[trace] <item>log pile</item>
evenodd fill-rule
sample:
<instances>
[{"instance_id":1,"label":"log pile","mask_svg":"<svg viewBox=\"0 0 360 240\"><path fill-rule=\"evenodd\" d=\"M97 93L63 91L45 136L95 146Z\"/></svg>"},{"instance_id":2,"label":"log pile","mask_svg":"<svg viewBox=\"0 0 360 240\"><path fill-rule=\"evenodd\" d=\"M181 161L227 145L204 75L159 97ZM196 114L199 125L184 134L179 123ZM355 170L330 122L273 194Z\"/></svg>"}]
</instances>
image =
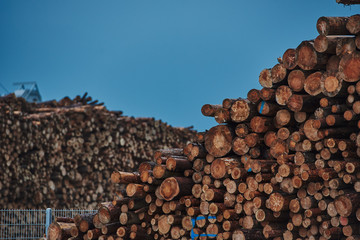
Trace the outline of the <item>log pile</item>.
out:
<instances>
[{"instance_id":1,"label":"log pile","mask_svg":"<svg viewBox=\"0 0 360 240\"><path fill-rule=\"evenodd\" d=\"M123 116L121 112L109 111L99 103L86 95L72 99L66 97L58 102L54 101L39 103L28 103L23 99L10 95L0 98L0 203L0 208L82 208L93 209L99 202L112 200L112 193L118 189L108 182L112 170L132 171L143 161L151 160L155 148L181 147L188 141L194 139L195 132L186 128L174 128L158 120L151 118L138 118Z\"/></svg>"},{"instance_id":2,"label":"log pile","mask_svg":"<svg viewBox=\"0 0 360 240\"><path fill-rule=\"evenodd\" d=\"M159 151L154 154L153 161L142 163L135 173L114 171L111 176L112 183L126 186L126 191L115 196L113 202L100 204L97 214L90 216L76 216L70 225L60 222L54 223L50 228L52 234L49 239L205 239L301 239L344 239L349 240L360 239L360 54L359 37L360 31L357 16L351 17L321 17L316 24L320 35L314 40L302 42L296 49L288 49L275 67L261 71L259 81L263 88L250 90L246 99L225 99L221 105L205 104L201 110L203 115L214 118L218 124L206 132L197 134L197 140L184 148ZM87 225L83 229L81 223Z\"/></svg>"}]
</instances>

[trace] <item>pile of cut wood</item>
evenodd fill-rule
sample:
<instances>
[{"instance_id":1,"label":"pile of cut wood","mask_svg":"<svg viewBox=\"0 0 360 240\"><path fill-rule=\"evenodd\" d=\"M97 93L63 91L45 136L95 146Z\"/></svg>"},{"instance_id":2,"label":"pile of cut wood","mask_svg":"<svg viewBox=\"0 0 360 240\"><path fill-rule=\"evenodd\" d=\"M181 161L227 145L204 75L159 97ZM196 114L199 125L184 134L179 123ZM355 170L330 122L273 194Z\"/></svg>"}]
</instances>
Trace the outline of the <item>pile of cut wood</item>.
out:
<instances>
[{"instance_id":1,"label":"pile of cut wood","mask_svg":"<svg viewBox=\"0 0 360 240\"><path fill-rule=\"evenodd\" d=\"M224 239L344 239L349 240L360 239L360 104L360 26L359 15L349 17L321 17L316 24L320 35L314 40L302 42L296 49L288 49L275 67L261 71L259 81L263 88L250 90L246 99L225 99L221 105L204 105L201 110L204 116L214 117L219 124L204 133L198 133L196 142L188 144L184 149L172 149L155 152L153 161L141 163L136 173L114 171L111 177L112 183L126 185L125 193L115 196L114 201L101 204L97 214L90 216L82 216L53 223L49 230L49 239L205 239L209 238Z\"/></svg>"},{"instance_id":2,"label":"pile of cut wood","mask_svg":"<svg viewBox=\"0 0 360 240\"><path fill-rule=\"evenodd\" d=\"M109 111L86 95L74 99L64 98L58 102L52 101L36 104L27 102L23 99L10 95L0 98L0 208L44 208L48 207L57 208L94 208L99 202L111 200L117 187L107 182L113 170L132 171L143 161L150 161L155 150L159 148L182 147L195 137L195 132L186 128L175 128L152 118L137 118L122 116L122 112Z\"/></svg>"}]
</instances>

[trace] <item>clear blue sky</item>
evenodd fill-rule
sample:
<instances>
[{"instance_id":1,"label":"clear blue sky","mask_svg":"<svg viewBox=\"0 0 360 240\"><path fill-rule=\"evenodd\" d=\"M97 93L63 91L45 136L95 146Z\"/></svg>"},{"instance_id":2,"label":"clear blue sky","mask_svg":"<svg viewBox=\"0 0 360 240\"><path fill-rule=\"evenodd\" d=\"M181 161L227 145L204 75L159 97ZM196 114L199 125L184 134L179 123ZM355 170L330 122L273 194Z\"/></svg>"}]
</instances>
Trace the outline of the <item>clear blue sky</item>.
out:
<instances>
[{"instance_id":1,"label":"clear blue sky","mask_svg":"<svg viewBox=\"0 0 360 240\"><path fill-rule=\"evenodd\" d=\"M175 126L192 126L201 131L216 125L215 119L203 117L200 111L202 105L206 103L220 104L224 98L244 97L251 88L260 88L258 77L262 69L271 67L277 63L276 59L288 48L296 48L301 41L317 37L316 22L320 16L349 16L360 12L360 6L345 7L337 4L335 0L260 0L254 1L224 0L75 0L50 1L46 0L0 0L0 81L8 90L14 90L13 82L22 81L37 81L44 100L59 99L65 96L73 97L86 91L94 98L104 102L109 110L122 110L124 115L140 117L154 117Z\"/></svg>"}]
</instances>

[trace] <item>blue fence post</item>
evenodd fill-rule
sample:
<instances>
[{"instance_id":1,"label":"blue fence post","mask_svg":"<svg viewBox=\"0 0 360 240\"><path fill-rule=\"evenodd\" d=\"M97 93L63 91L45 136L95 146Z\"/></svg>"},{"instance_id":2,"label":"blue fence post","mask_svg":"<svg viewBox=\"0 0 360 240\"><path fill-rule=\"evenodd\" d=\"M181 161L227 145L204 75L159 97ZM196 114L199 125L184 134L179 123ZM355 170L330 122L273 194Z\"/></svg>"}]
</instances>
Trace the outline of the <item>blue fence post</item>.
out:
<instances>
[{"instance_id":1,"label":"blue fence post","mask_svg":"<svg viewBox=\"0 0 360 240\"><path fill-rule=\"evenodd\" d=\"M48 229L52 221L52 210L51 208L47 208L46 211L46 221L45 225L46 231L46 235L48 238Z\"/></svg>"}]
</instances>

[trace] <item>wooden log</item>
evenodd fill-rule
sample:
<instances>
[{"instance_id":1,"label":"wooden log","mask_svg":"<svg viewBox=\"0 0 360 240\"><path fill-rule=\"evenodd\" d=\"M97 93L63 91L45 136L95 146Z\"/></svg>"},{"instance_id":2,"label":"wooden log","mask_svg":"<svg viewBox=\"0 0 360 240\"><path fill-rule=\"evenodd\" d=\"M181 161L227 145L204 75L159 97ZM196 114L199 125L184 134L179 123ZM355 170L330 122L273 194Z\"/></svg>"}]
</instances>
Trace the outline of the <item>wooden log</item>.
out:
<instances>
[{"instance_id":1,"label":"wooden log","mask_svg":"<svg viewBox=\"0 0 360 240\"><path fill-rule=\"evenodd\" d=\"M239 125L238 123L235 129L235 134L239 137L245 137L247 136L249 132L248 127L247 125L243 123L239 123Z\"/></svg>"},{"instance_id":2,"label":"wooden log","mask_svg":"<svg viewBox=\"0 0 360 240\"><path fill-rule=\"evenodd\" d=\"M146 183L147 183L149 179L152 175L152 171L142 171L140 175L141 182Z\"/></svg>"},{"instance_id":3,"label":"wooden log","mask_svg":"<svg viewBox=\"0 0 360 240\"><path fill-rule=\"evenodd\" d=\"M282 81L286 78L287 72L287 70L283 64L276 64L271 70L271 79L273 83L274 84L278 83Z\"/></svg>"},{"instance_id":4,"label":"wooden log","mask_svg":"<svg viewBox=\"0 0 360 240\"><path fill-rule=\"evenodd\" d=\"M306 70L313 70L326 68L325 67L329 57L329 55L324 53L317 53L313 46L313 42L305 41L304 41L296 48L297 54L297 64L301 69Z\"/></svg>"},{"instance_id":5,"label":"wooden log","mask_svg":"<svg viewBox=\"0 0 360 240\"><path fill-rule=\"evenodd\" d=\"M55 217L55 221L57 222L70 223L74 223L74 219L69 217Z\"/></svg>"},{"instance_id":6,"label":"wooden log","mask_svg":"<svg viewBox=\"0 0 360 240\"><path fill-rule=\"evenodd\" d=\"M203 145L201 144L197 144L192 147L190 152L187 156L188 160L192 161L196 158L205 158L207 154L207 153Z\"/></svg>"},{"instance_id":7,"label":"wooden log","mask_svg":"<svg viewBox=\"0 0 360 240\"><path fill-rule=\"evenodd\" d=\"M223 100L222 107L226 109L230 109L232 104L237 100L239 99L235 99L227 98Z\"/></svg>"},{"instance_id":8,"label":"wooden log","mask_svg":"<svg viewBox=\"0 0 360 240\"><path fill-rule=\"evenodd\" d=\"M344 119L348 121L355 120L358 118L357 114L352 110L346 110L343 115Z\"/></svg>"},{"instance_id":9,"label":"wooden log","mask_svg":"<svg viewBox=\"0 0 360 240\"><path fill-rule=\"evenodd\" d=\"M326 96L331 97L335 97L341 90L343 86L342 82L343 81L335 76L334 76L327 73L324 73L321 78L321 83L320 88L321 86L321 92Z\"/></svg>"},{"instance_id":10,"label":"wooden log","mask_svg":"<svg viewBox=\"0 0 360 240\"><path fill-rule=\"evenodd\" d=\"M140 174L138 173L133 173L118 171L114 171L111 175L111 179L112 183L124 184L131 183L139 183L141 182L140 178Z\"/></svg>"},{"instance_id":11,"label":"wooden log","mask_svg":"<svg viewBox=\"0 0 360 240\"><path fill-rule=\"evenodd\" d=\"M217 123L221 124L222 123L226 123L231 121L230 113L229 109L222 108L218 108L220 109L217 109L214 115L214 117Z\"/></svg>"},{"instance_id":12,"label":"wooden log","mask_svg":"<svg viewBox=\"0 0 360 240\"><path fill-rule=\"evenodd\" d=\"M259 134L255 133L251 133L247 135L246 134L245 141L247 146L252 148L256 146L259 142L260 144L260 138Z\"/></svg>"},{"instance_id":13,"label":"wooden log","mask_svg":"<svg viewBox=\"0 0 360 240\"><path fill-rule=\"evenodd\" d=\"M144 185L140 184L135 184L131 183L129 184L128 184L126 188L126 192L129 197L138 198L144 198L147 194L147 193L144 188Z\"/></svg>"},{"instance_id":14,"label":"wooden log","mask_svg":"<svg viewBox=\"0 0 360 240\"><path fill-rule=\"evenodd\" d=\"M274 224L268 224L264 226L263 230L263 234L267 240L269 238L274 238L282 236L282 229L279 228L279 226L277 226Z\"/></svg>"},{"instance_id":15,"label":"wooden log","mask_svg":"<svg viewBox=\"0 0 360 240\"><path fill-rule=\"evenodd\" d=\"M207 133L205 137L205 147L207 151L208 152L212 155L216 157L221 157L225 155L230 152L232 146L233 134L232 130L227 126L223 125L219 125L210 129Z\"/></svg>"},{"instance_id":16,"label":"wooden log","mask_svg":"<svg viewBox=\"0 0 360 240\"><path fill-rule=\"evenodd\" d=\"M209 209L209 213L213 215L216 215L218 213L223 213L224 210L225 212L226 206L222 203L216 203L212 202L211 204L210 202Z\"/></svg>"},{"instance_id":17,"label":"wooden log","mask_svg":"<svg viewBox=\"0 0 360 240\"><path fill-rule=\"evenodd\" d=\"M308 94L312 96L316 96L320 94L322 91L321 86L322 72L318 71L309 75L306 79L304 83L304 89Z\"/></svg>"},{"instance_id":18,"label":"wooden log","mask_svg":"<svg viewBox=\"0 0 360 240\"><path fill-rule=\"evenodd\" d=\"M264 142L266 146L271 147L272 142L277 139L276 133L272 131L268 131L264 136Z\"/></svg>"},{"instance_id":19,"label":"wooden log","mask_svg":"<svg viewBox=\"0 0 360 240\"><path fill-rule=\"evenodd\" d=\"M157 179L164 179L168 177L175 176L182 176L182 173L174 173L173 171L169 171L166 169L166 165L156 165L153 170L153 176ZM143 194L141 191L139 194Z\"/></svg>"},{"instance_id":20,"label":"wooden log","mask_svg":"<svg viewBox=\"0 0 360 240\"><path fill-rule=\"evenodd\" d=\"M247 175L247 171L243 168L237 167L233 167L235 168L231 168L231 178L235 180L242 178L243 178Z\"/></svg>"},{"instance_id":21,"label":"wooden log","mask_svg":"<svg viewBox=\"0 0 360 240\"><path fill-rule=\"evenodd\" d=\"M168 233L170 231L171 225L168 220L169 216L165 215L163 215L159 217L158 221L159 233L163 235Z\"/></svg>"},{"instance_id":22,"label":"wooden log","mask_svg":"<svg viewBox=\"0 0 360 240\"><path fill-rule=\"evenodd\" d=\"M48 239L52 240L65 239L70 238L71 236L71 228L75 226L75 224L73 223L66 223L58 222L55 222L51 223L48 229Z\"/></svg>"},{"instance_id":23,"label":"wooden log","mask_svg":"<svg viewBox=\"0 0 360 240\"><path fill-rule=\"evenodd\" d=\"M260 91L260 98L265 101L274 101L275 99L275 90L270 88L262 88Z\"/></svg>"},{"instance_id":24,"label":"wooden log","mask_svg":"<svg viewBox=\"0 0 360 240\"><path fill-rule=\"evenodd\" d=\"M273 87L273 83L271 77L271 69L265 69L261 71L259 78L259 82L262 87L267 88L271 88Z\"/></svg>"},{"instance_id":25,"label":"wooden log","mask_svg":"<svg viewBox=\"0 0 360 240\"><path fill-rule=\"evenodd\" d=\"M321 35L348 35L351 33L347 30L346 25L349 19L348 17L320 17L318 20L316 25L318 33Z\"/></svg>"},{"instance_id":26,"label":"wooden log","mask_svg":"<svg viewBox=\"0 0 360 240\"><path fill-rule=\"evenodd\" d=\"M260 100L260 91L256 89L252 89L248 92L247 97L247 99L251 102L255 104L259 102Z\"/></svg>"},{"instance_id":27,"label":"wooden log","mask_svg":"<svg viewBox=\"0 0 360 240\"><path fill-rule=\"evenodd\" d=\"M264 117L256 116L251 119L250 124L251 129L256 133L263 133L267 131L271 125L271 120L273 119Z\"/></svg>"},{"instance_id":28,"label":"wooden log","mask_svg":"<svg viewBox=\"0 0 360 240\"><path fill-rule=\"evenodd\" d=\"M305 95L301 95L293 94L289 99L287 105L287 107L291 110L295 112L314 112L317 107L319 106L318 103L314 102L314 99L309 98L309 96Z\"/></svg>"},{"instance_id":29,"label":"wooden log","mask_svg":"<svg viewBox=\"0 0 360 240\"><path fill-rule=\"evenodd\" d=\"M79 228L80 232L84 233L88 231L90 229L94 227L93 220L93 219L96 214L97 213L91 213L89 214L75 215L74 217L74 221L75 225Z\"/></svg>"},{"instance_id":30,"label":"wooden log","mask_svg":"<svg viewBox=\"0 0 360 240\"><path fill-rule=\"evenodd\" d=\"M131 199L128 203L127 205L129 210L135 211L136 210L146 207L146 205L149 203L145 201L145 199L143 200Z\"/></svg>"},{"instance_id":31,"label":"wooden log","mask_svg":"<svg viewBox=\"0 0 360 240\"><path fill-rule=\"evenodd\" d=\"M182 220L182 227L186 230L190 231L193 227L192 222L192 220L190 216L184 216Z\"/></svg>"},{"instance_id":32,"label":"wooden log","mask_svg":"<svg viewBox=\"0 0 360 240\"><path fill-rule=\"evenodd\" d=\"M269 198L269 206L271 210L275 212L279 212L285 210L286 210L289 208L289 204L290 202L289 198L285 197L279 193L272 193Z\"/></svg>"},{"instance_id":33,"label":"wooden log","mask_svg":"<svg viewBox=\"0 0 360 240\"><path fill-rule=\"evenodd\" d=\"M102 229L99 229L95 228L97 229L88 230L87 234L87 238L90 239L97 239L102 235L101 230Z\"/></svg>"},{"instance_id":34,"label":"wooden log","mask_svg":"<svg viewBox=\"0 0 360 240\"><path fill-rule=\"evenodd\" d=\"M167 170L172 171L182 171L193 168L192 167L192 162L186 159L178 158L169 157L166 161L166 166Z\"/></svg>"},{"instance_id":35,"label":"wooden log","mask_svg":"<svg viewBox=\"0 0 360 240\"><path fill-rule=\"evenodd\" d=\"M97 228L101 229L103 225L100 221L98 212L94 217L93 220L93 224L95 228Z\"/></svg>"},{"instance_id":36,"label":"wooden log","mask_svg":"<svg viewBox=\"0 0 360 240\"><path fill-rule=\"evenodd\" d=\"M202 185L198 184L194 184L191 191L192 191L192 195L196 198L200 198L202 191Z\"/></svg>"},{"instance_id":37,"label":"wooden log","mask_svg":"<svg viewBox=\"0 0 360 240\"><path fill-rule=\"evenodd\" d=\"M353 52L356 50L355 37L349 37L345 38L341 38L337 40L336 53L336 55L340 56L352 53Z\"/></svg>"},{"instance_id":38,"label":"wooden log","mask_svg":"<svg viewBox=\"0 0 360 240\"><path fill-rule=\"evenodd\" d=\"M280 105L285 106L287 103L289 99L292 95L292 91L291 90L288 86L284 85L278 87L275 94L276 94L276 102Z\"/></svg>"},{"instance_id":39,"label":"wooden log","mask_svg":"<svg viewBox=\"0 0 360 240\"><path fill-rule=\"evenodd\" d=\"M152 168L157 164L154 162L146 161L148 162L143 162L139 165L138 170L138 171L140 174L144 171L152 170ZM153 158L156 159L160 157L160 156L159 157Z\"/></svg>"},{"instance_id":40,"label":"wooden log","mask_svg":"<svg viewBox=\"0 0 360 240\"><path fill-rule=\"evenodd\" d=\"M98 211L98 217L99 221L103 224L107 224L114 221L118 219L121 213L121 206L117 204L118 205L114 205L111 203L106 203L108 204L103 203L102 204Z\"/></svg>"},{"instance_id":41,"label":"wooden log","mask_svg":"<svg viewBox=\"0 0 360 240\"><path fill-rule=\"evenodd\" d=\"M314 41L314 47L317 52L323 53L336 54L336 50L337 42L339 38L337 37L331 36L319 35Z\"/></svg>"},{"instance_id":42,"label":"wooden log","mask_svg":"<svg viewBox=\"0 0 360 240\"><path fill-rule=\"evenodd\" d=\"M273 213L273 212L270 211L266 209L257 209L259 210L255 210L255 217L258 222L282 222L288 220L288 216L286 214L282 214L279 216L275 217Z\"/></svg>"},{"instance_id":43,"label":"wooden log","mask_svg":"<svg viewBox=\"0 0 360 240\"><path fill-rule=\"evenodd\" d=\"M360 31L360 23L359 25L360 19L360 15L358 14L351 16L348 20L346 24L346 29L352 34L358 34Z\"/></svg>"},{"instance_id":44,"label":"wooden log","mask_svg":"<svg viewBox=\"0 0 360 240\"><path fill-rule=\"evenodd\" d=\"M295 68L297 66L296 61L296 50L294 49L287 49L284 53L282 58L283 60L283 64L286 69L291 70Z\"/></svg>"},{"instance_id":45,"label":"wooden log","mask_svg":"<svg viewBox=\"0 0 360 240\"><path fill-rule=\"evenodd\" d=\"M329 126L339 126L346 125L347 123L343 117L342 115L328 115L326 118L326 124Z\"/></svg>"},{"instance_id":46,"label":"wooden log","mask_svg":"<svg viewBox=\"0 0 360 240\"><path fill-rule=\"evenodd\" d=\"M270 149L270 153L273 157L277 159L277 158L282 157L285 153L285 155L289 153L289 150L288 145L284 141L280 139L276 139L276 140L272 142Z\"/></svg>"},{"instance_id":47,"label":"wooden log","mask_svg":"<svg viewBox=\"0 0 360 240\"><path fill-rule=\"evenodd\" d=\"M355 51L350 54L345 54L347 55L342 56L339 64L339 70L338 77L343 80L347 82L355 82L359 80L360 78L360 53L359 51Z\"/></svg>"},{"instance_id":48,"label":"wooden log","mask_svg":"<svg viewBox=\"0 0 360 240\"><path fill-rule=\"evenodd\" d=\"M275 123L279 126L281 126L281 127L289 124L291 120L291 115L289 111L285 109L280 109L282 110L277 111L276 115L274 119Z\"/></svg>"},{"instance_id":49,"label":"wooden log","mask_svg":"<svg viewBox=\"0 0 360 240\"><path fill-rule=\"evenodd\" d=\"M206 234L209 236L216 236L219 232L219 227L215 224L209 224L206 228Z\"/></svg>"},{"instance_id":50,"label":"wooden log","mask_svg":"<svg viewBox=\"0 0 360 240\"><path fill-rule=\"evenodd\" d=\"M360 196L359 194L350 192L348 194L340 196L339 197L335 199L334 203L336 210L337 213L341 216L346 217L350 216L353 211L354 210L359 206Z\"/></svg>"},{"instance_id":51,"label":"wooden log","mask_svg":"<svg viewBox=\"0 0 360 240\"><path fill-rule=\"evenodd\" d=\"M205 116L212 117L214 117L216 110L217 110L222 107L220 106L222 105L216 105L206 104L204 105L203 105L201 109L201 113Z\"/></svg>"},{"instance_id":52,"label":"wooden log","mask_svg":"<svg viewBox=\"0 0 360 240\"><path fill-rule=\"evenodd\" d=\"M347 88L348 95L349 94L355 94L356 90L356 86L354 85L349 85Z\"/></svg>"},{"instance_id":53,"label":"wooden log","mask_svg":"<svg viewBox=\"0 0 360 240\"><path fill-rule=\"evenodd\" d=\"M287 79L288 79L288 84L292 91L296 92L300 92L303 90L306 77L311 73L309 72L305 72L301 70L294 70L290 72Z\"/></svg>"},{"instance_id":54,"label":"wooden log","mask_svg":"<svg viewBox=\"0 0 360 240\"><path fill-rule=\"evenodd\" d=\"M191 194L191 187L194 185L191 179L187 178L173 177L171 177L164 180L160 187L160 194L162 198L168 201L172 200L173 199L178 196L183 196Z\"/></svg>"},{"instance_id":55,"label":"wooden log","mask_svg":"<svg viewBox=\"0 0 360 240\"><path fill-rule=\"evenodd\" d=\"M231 170L236 167L238 167L240 166L240 162L238 158L227 157L225 158L219 158L213 161L211 165L211 176L215 178L216 179L220 179L226 176L226 174L231 174Z\"/></svg>"},{"instance_id":56,"label":"wooden log","mask_svg":"<svg viewBox=\"0 0 360 240\"><path fill-rule=\"evenodd\" d=\"M230 112L231 120L235 122L242 122L250 118L254 113L256 106L257 105L252 104L249 100L245 99L239 99L233 103L230 109Z\"/></svg>"},{"instance_id":57,"label":"wooden log","mask_svg":"<svg viewBox=\"0 0 360 240\"><path fill-rule=\"evenodd\" d=\"M330 108L322 108L320 107L316 109L314 113L315 118L318 119L323 119L328 115L331 113L331 112Z\"/></svg>"},{"instance_id":58,"label":"wooden log","mask_svg":"<svg viewBox=\"0 0 360 240\"><path fill-rule=\"evenodd\" d=\"M102 234L107 235L108 235L116 233L117 229L122 226L121 225L120 222L115 222L117 223L113 223L105 225L101 228L101 230Z\"/></svg>"},{"instance_id":59,"label":"wooden log","mask_svg":"<svg viewBox=\"0 0 360 240\"><path fill-rule=\"evenodd\" d=\"M232 145L232 149L234 153L238 155L242 155L246 154L249 150L249 147L247 145L245 141L245 139L237 137L233 139Z\"/></svg>"},{"instance_id":60,"label":"wooden log","mask_svg":"<svg viewBox=\"0 0 360 240\"><path fill-rule=\"evenodd\" d=\"M181 156L185 153L184 152L182 148L166 148L168 149L163 149L155 151L154 155L154 159L156 159L161 157L176 156ZM149 170L148 168L147 170Z\"/></svg>"}]
</instances>

